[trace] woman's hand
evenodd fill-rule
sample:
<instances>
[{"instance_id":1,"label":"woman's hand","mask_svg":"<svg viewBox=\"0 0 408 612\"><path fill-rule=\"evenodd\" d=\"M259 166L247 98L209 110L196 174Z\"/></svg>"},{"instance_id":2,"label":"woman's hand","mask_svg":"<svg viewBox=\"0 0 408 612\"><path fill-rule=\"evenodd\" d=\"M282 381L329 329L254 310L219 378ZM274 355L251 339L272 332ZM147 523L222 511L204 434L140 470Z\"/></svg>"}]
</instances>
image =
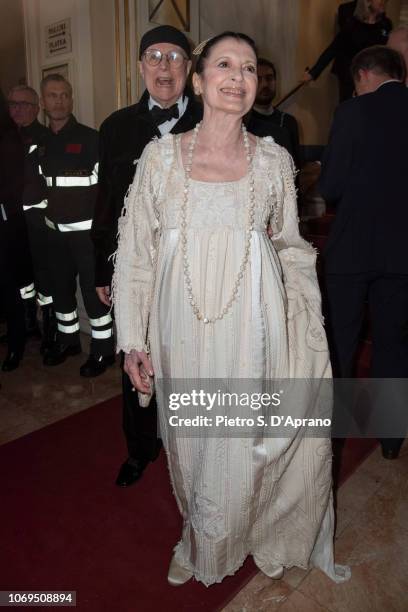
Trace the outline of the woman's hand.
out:
<instances>
[{"instance_id":1,"label":"woman's hand","mask_svg":"<svg viewBox=\"0 0 408 612\"><path fill-rule=\"evenodd\" d=\"M125 355L124 366L124 370L128 375L136 390L140 391L142 393L149 394L151 390L149 378L150 377L154 376L154 373L151 361L145 351L140 351L132 350L130 353Z\"/></svg>"},{"instance_id":2,"label":"woman's hand","mask_svg":"<svg viewBox=\"0 0 408 612\"><path fill-rule=\"evenodd\" d=\"M313 78L309 71L306 70L303 75L301 79L301 82L304 83L308 83L313 80Z\"/></svg>"},{"instance_id":3,"label":"woman's hand","mask_svg":"<svg viewBox=\"0 0 408 612\"><path fill-rule=\"evenodd\" d=\"M100 301L104 304L109 307L111 306L110 290L110 286L102 286L100 287L96 287L96 292Z\"/></svg>"}]
</instances>

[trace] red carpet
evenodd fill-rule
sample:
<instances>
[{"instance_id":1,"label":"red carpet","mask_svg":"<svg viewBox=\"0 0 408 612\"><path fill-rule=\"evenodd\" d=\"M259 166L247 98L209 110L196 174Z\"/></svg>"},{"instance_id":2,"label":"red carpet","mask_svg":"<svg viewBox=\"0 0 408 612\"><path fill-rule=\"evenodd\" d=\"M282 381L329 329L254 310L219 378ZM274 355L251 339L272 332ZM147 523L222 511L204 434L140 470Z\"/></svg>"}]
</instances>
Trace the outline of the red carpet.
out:
<instances>
[{"instance_id":1,"label":"red carpet","mask_svg":"<svg viewBox=\"0 0 408 612\"><path fill-rule=\"evenodd\" d=\"M0 590L77 590L77 609L81 611L138 612L211 612L222 609L255 573L255 567L250 559L237 574L208 589L194 580L179 589L167 585L166 576L172 549L180 535L181 521L170 488L164 453L149 467L140 483L128 489L119 489L113 483L125 450L121 430L121 399L115 398L0 447L1 500ZM370 449L351 440L351 445L346 444L339 473L342 481L350 474Z\"/></svg>"}]
</instances>

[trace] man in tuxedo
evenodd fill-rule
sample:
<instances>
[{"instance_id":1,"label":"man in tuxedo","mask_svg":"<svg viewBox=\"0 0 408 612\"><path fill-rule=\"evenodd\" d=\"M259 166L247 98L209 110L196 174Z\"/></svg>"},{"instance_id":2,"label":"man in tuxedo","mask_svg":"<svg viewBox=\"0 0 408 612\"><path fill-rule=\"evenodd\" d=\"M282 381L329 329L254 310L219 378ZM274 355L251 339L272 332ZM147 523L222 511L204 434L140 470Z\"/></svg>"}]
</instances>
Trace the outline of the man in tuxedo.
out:
<instances>
[{"instance_id":1,"label":"man in tuxedo","mask_svg":"<svg viewBox=\"0 0 408 612\"><path fill-rule=\"evenodd\" d=\"M408 378L408 243L407 239L408 215L406 180L408 164L408 91L403 82L404 74L403 60L398 53L384 46L374 46L364 50L355 57L352 64L352 75L358 97L344 102L336 111L329 142L323 158L320 191L325 199L336 206L336 214L325 252L325 268L333 367L335 374L342 377L352 377L354 359L362 325L366 301L368 301L372 333L372 353L371 376L375 378ZM384 458L397 458L403 438L381 439Z\"/></svg>"},{"instance_id":2,"label":"man in tuxedo","mask_svg":"<svg viewBox=\"0 0 408 612\"><path fill-rule=\"evenodd\" d=\"M275 66L271 61L259 57L257 66L258 80L258 86L256 99L247 126L249 131L259 136L264 136L271 135L277 143L286 148L293 158L297 168L300 169L300 157L299 134L297 121L294 116L281 111L273 106L273 101L276 95L276 83L277 75Z\"/></svg>"},{"instance_id":3,"label":"man in tuxedo","mask_svg":"<svg viewBox=\"0 0 408 612\"><path fill-rule=\"evenodd\" d=\"M170 26L159 26L145 33L140 42L139 57L139 69L147 88L138 103L115 112L104 121L100 129L99 193L92 228L92 234L96 255L96 292L103 303L110 304L110 287L113 269L109 258L116 248L116 238L118 223L127 190L133 179L137 163L146 145L154 138L169 133L180 133L192 129L201 118L201 109L186 86L186 81L191 68L191 51L189 42L183 33ZM124 371L122 377L123 401L123 426L128 448L128 457L121 467L116 482L118 486L128 487L139 479L148 463L157 457L160 449L157 433L156 401L153 397L148 408L140 407L138 400L138 394L132 391L132 383Z\"/></svg>"}]
</instances>

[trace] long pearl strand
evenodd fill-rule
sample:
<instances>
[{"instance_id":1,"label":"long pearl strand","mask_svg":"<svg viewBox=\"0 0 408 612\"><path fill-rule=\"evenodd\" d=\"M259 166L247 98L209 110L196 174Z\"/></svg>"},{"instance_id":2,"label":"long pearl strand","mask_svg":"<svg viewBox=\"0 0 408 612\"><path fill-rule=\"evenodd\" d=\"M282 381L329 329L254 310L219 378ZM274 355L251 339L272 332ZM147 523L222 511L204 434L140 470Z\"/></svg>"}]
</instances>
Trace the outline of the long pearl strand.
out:
<instances>
[{"instance_id":1,"label":"long pearl strand","mask_svg":"<svg viewBox=\"0 0 408 612\"><path fill-rule=\"evenodd\" d=\"M195 315L197 319L206 324L212 323L223 318L229 311L237 298L240 285L247 265L249 260L251 244L251 236L254 225L255 195L254 179L252 159L247 131L244 125L242 125L243 140L249 168L249 198L247 208L247 226L245 234L245 244L244 253L237 277L233 285L230 297L222 310L214 317L206 316L201 310L193 293L190 266L188 259L187 248L187 208L189 196L190 182L193 154L196 143L199 130L201 126L201 122L195 126L189 147L187 160L185 171L183 198L180 214L181 219L180 226L180 234L181 246L183 257L183 267L188 299Z\"/></svg>"}]
</instances>

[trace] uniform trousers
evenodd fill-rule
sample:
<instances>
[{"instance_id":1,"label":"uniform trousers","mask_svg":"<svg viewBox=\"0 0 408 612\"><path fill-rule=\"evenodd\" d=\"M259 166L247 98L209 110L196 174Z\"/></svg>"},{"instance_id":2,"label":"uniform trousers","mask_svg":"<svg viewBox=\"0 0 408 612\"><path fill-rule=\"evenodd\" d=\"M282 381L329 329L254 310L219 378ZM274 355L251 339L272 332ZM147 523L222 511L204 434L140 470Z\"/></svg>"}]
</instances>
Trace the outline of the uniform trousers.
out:
<instances>
[{"instance_id":1,"label":"uniform trousers","mask_svg":"<svg viewBox=\"0 0 408 612\"><path fill-rule=\"evenodd\" d=\"M7 215L6 221L0 215L0 298L6 319L8 348L9 352L23 353L25 342L25 313L24 304L20 292L20 288L26 285L32 276L27 241L26 229L23 214Z\"/></svg>"},{"instance_id":2,"label":"uniform trousers","mask_svg":"<svg viewBox=\"0 0 408 612\"><path fill-rule=\"evenodd\" d=\"M408 378L408 275L403 275L368 272L355 274L326 274L326 286L328 307L329 335L334 374L340 377L352 377L354 368L357 347L360 337L367 301L369 309L372 339L371 378ZM401 438L381 439L383 448L391 450L400 448L406 432L401 430Z\"/></svg>"},{"instance_id":3,"label":"uniform trousers","mask_svg":"<svg viewBox=\"0 0 408 612\"><path fill-rule=\"evenodd\" d=\"M38 303L42 306L52 303L52 289L47 237L48 231L44 218L44 210L32 207L25 212L25 216L29 240L34 276L34 280L35 288L37 293Z\"/></svg>"},{"instance_id":4,"label":"uniform trousers","mask_svg":"<svg viewBox=\"0 0 408 612\"><path fill-rule=\"evenodd\" d=\"M64 345L79 345L79 320L77 311L76 292L77 285L76 280L78 275L84 304L91 326L91 340L90 353L97 356L109 356L114 353L113 324L109 308L100 302L95 290L94 252L89 230L63 232L47 227L47 235L54 308L57 320L57 341Z\"/></svg>"}]
</instances>

